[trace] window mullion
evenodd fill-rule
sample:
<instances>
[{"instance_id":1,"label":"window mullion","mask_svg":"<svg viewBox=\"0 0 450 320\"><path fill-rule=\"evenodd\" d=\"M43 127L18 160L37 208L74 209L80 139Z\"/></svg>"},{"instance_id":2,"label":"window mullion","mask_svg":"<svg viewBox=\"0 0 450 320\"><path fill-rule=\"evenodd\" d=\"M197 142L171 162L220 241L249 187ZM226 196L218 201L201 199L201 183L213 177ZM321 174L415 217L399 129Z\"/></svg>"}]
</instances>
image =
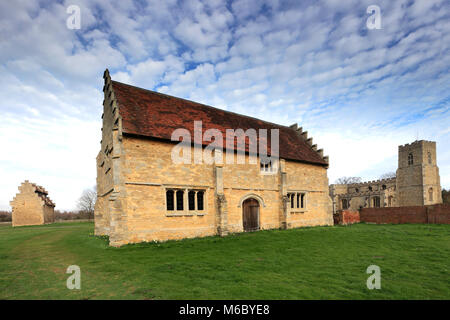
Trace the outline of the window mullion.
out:
<instances>
[{"instance_id":1,"label":"window mullion","mask_svg":"<svg viewBox=\"0 0 450 320\"><path fill-rule=\"evenodd\" d=\"M184 213L188 213L189 211L189 193L188 189L184 189L183 196L184 209L183 211Z\"/></svg>"},{"instance_id":2,"label":"window mullion","mask_svg":"<svg viewBox=\"0 0 450 320\"><path fill-rule=\"evenodd\" d=\"M194 210L197 211L198 209L198 203L197 205L198 199L198 191L195 191L194 200Z\"/></svg>"}]
</instances>

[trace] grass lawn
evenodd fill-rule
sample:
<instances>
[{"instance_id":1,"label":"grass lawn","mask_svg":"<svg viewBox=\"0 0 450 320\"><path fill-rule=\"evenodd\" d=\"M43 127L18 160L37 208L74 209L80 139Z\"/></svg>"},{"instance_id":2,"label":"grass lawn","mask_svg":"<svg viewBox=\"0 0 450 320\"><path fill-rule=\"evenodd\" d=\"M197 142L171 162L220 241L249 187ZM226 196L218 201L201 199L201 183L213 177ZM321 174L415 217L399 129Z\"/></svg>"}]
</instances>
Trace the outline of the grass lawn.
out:
<instances>
[{"instance_id":1,"label":"grass lawn","mask_svg":"<svg viewBox=\"0 0 450 320\"><path fill-rule=\"evenodd\" d=\"M106 239L93 236L93 223L61 223L43 226L23 227L0 226L0 299L450 299L450 225L371 225L361 224L349 226L321 227L265 231L233 235L223 238L217 237L132 245L116 248L108 247ZM366 286L366 268L373 263L381 268L381 290L368 290ZM78 265L81 269L81 290L70 290L66 288L66 279L70 276L64 272L69 265Z\"/></svg>"}]
</instances>

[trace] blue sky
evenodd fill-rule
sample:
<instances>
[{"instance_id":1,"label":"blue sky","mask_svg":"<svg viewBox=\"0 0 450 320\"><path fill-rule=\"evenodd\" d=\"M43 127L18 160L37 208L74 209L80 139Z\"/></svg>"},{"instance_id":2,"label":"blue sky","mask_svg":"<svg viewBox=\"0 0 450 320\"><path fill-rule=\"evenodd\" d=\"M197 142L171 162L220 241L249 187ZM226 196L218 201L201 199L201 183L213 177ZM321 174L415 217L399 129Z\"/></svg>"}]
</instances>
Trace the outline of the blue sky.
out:
<instances>
[{"instance_id":1,"label":"blue sky","mask_svg":"<svg viewBox=\"0 0 450 320\"><path fill-rule=\"evenodd\" d=\"M330 158L329 183L341 176L360 176L366 180L376 179L383 173L396 170L398 145L421 139L436 140L442 187L450 188L450 72L450 6L448 1L438 0L355 1L351 0L293 1L124 1L35 1L0 1L0 145L2 152L0 159L0 209L7 209L21 181L26 179L45 186L59 209L73 209L83 189L95 185L95 158L100 147L102 100L102 72L108 66L113 79L286 125L299 123ZM381 10L381 29L369 30L366 25L368 5L378 5ZM69 5L78 5L81 10L81 29L73 30L66 27Z\"/></svg>"}]
</instances>

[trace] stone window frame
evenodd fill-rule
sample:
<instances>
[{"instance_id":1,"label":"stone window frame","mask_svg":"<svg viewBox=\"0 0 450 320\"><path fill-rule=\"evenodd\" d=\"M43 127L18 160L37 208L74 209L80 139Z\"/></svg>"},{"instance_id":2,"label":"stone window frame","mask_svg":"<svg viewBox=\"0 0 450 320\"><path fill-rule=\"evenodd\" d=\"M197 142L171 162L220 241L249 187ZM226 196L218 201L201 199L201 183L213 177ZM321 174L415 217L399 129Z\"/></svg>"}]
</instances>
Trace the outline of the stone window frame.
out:
<instances>
[{"instance_id":1,"label":"stone window frame","mask_svg":"<svg viewBox=\"0 0 450 320\"><path fill-rule=\"evenodd\" d=\"M370 200L371 204L371 207L374 208L380 208L381 206L381 197L377 195L378 196L372 196Z\"/></svg>"},{"instance_id":2,"label":"stone window frame","mask_svg":"<svg viewBox=\"0 0 450 320\"><path fill-rule=\"evenodd\" d=\"M342 210L346 210L350 208L350 200L346 198L342 198L344 199L341 199L341 204ZM345 202L346 205L344 207L344 200Z\"/></svg>"},{"instance_id":3,"label":"stone window frame","mask_svg":"<svg viewBox=\"0 0 450 320\"><path fill-rule=\"evenodd\" d=\"M431 152L428 152L427 154L428 160L428 164L432 164L432 156Z\"/></svg>"},{"instance_id":4,"label":"stone window frame","mask_svg":"<svg viewBox=\"0 0 450 320\"><path fill-rule=\"evenodd\" d=\"M259 158L260 173L263 174L273 174L277 172L278 172L278 161L273 161L274 159L272 158L271 157L269 163L265 164L264 165L261 161L261 158Z\"/></svg>"},{"instance_id":5,"label":"stone window frame","mask_svg":"<svg viewBox=\"0 0 450 320\"><path fill-rule=\"evenodd\" d=\"M434 201L433 199L434 197L432 196L434 196L433 192L433 188L431 186L428 190L428 195L429 201Z\"/></svg>"},{"instance_id":6,"label":"stone window frame","mask_svg":"<svg viewBox=\"0 0 450 320\"><path fill-rule=\"evenodd\" d=\"M394 197L391 195L389 195L388 198L388 207L392 207L394 204Z\"/></svg>"},{"instance_id":7,"label":"stone window frame","mask_svg":"<svg viewBox=\"0 0 450 320\"><path fill-rule=\"evenodd\" d=\"M287 192L287 195L289 199L288 206L288 212L291 213L303 213L307 211L308 211L308 193L307 191L299 190L291 190ZM292 209L292 202L291 195L295 195L294 198L294 206ZM303 207L301 207L301 195L303 195Z\"/></svg>"},{"instance_id":8,"label":"stone window frame","mask_svg":"<svg viewBox=\"0 0 450 320\"><path fill-rule=\"evenodd\" d=\"M203 216L207 213L208 209L207 192L208 192L207 188L201 187L190 186L186 187L174 186L163 186L164 205L165 215L169 217L172 216ZM173 202L174 206L174 210L167 210L167 191L170 190L174 191L174 197ZM177 202L176 195L178 191L183 191L183 210L177 210ZM189 192L195 191L194 202L195 210L189 210ZM197 196L199 192L203 192L203 210L198 210L198 198Z\"/></svg>"},{"instance_id":9,"label":"stone window frame","mask_svg":"<svg viewBox=\"0 0 450 320\"><path fill-rule=\"evenodd\" d=\"M413 165L414 163L414 158L412 153L410 152L408 155L408 160L407 158L408 162L408 165Z\"/></svg>"}]
</instances>

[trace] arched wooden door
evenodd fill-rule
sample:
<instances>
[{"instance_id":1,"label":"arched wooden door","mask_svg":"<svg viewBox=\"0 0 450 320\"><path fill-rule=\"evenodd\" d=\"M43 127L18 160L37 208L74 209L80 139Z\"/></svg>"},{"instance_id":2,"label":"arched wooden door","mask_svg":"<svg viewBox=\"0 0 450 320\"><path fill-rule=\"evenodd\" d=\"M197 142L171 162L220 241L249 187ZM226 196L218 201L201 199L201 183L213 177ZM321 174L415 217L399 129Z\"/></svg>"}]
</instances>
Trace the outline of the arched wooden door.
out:
<instances>
[{"instance_id":1,"label":"arched wooden door","mask_svg":"<svg viewBox=\"0 0 450 320\"><path fill-rule=\"evenodd\" d=\"M251 198L244 201L242 206L243 210L243 225L244 231L254 231L259 229L259 203L256 199Z\"/></svg>"}]
</instances>

